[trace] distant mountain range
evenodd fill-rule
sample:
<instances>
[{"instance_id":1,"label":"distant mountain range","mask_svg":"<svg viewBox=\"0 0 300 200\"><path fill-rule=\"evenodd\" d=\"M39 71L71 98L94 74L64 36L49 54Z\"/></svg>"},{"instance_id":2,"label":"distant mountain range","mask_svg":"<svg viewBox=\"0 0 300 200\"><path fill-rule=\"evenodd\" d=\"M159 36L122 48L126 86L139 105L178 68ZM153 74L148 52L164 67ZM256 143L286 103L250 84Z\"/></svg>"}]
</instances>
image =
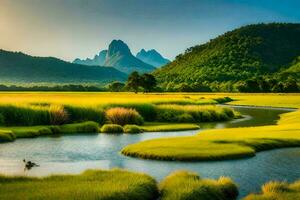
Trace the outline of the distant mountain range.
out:
<instances>
[{"instance_id":1,"label":"distant mountain range","mask_svg":"<svg viewBox=\"0 0 300 200\"><path fill-rule=\"evenodd\" d=\"M78 58L73 61L73 63L87 65L97 65L102 66L113 67L123 72L128 74L134 71L137 71L141 73L150 72L163 65L164 65L170 61L161 56L157 51L153 49L149 51L145 51L143 48L135 57L131 52L127 44L120 40L113 40L110 44L107 50L103 50L97 55L93 58L88 58L84 60L78 59Z\"/></svg>"},{"instance_id":2,"label":"distant mountain range","mask_svg":"<svg viewBox=\"0 0 300 200\"><path fill-rule=\"evenodd\" d=\"M180 84L185 83L189 85L196 83L198 84L209 83L212 87L221 83L235 82L253 79L260 81L263 78L273 79L274 78L284 81L289 77L296 78L300 81L299 76L300 68L298 55L300 57L300 24L275 23L269 24L258 24L245 26L226 33L204 44L198 45L187 49L185 53L178 55L174 61L155 71L153 73L161 85L166 86L171 83L174 84Z\"/></svg>"},{"instance_id":3,"label":"distant mountain range","mask_svg":"<svg viewBox=\"0 0 300 200\"><path fill-rule=\"evenodd\" d=\"M30 56L20 52L11 52L3 50L0 50L0 79L1 83L7 82L12 83L37 83L41 82L46 83L92 83L107 83L115 80L120 81L125 81L127 78L127 74L119 71L112 67L89 66L77 64L73 64L56 58L50 57L36 57Z\"/></svg>"},{"instance_id":4,"label":"distant mountain range","mask_svg":"<svg viewBox=\"0 0 300 200\"><path fill-rule=\"evenodd\" d=\"M151 65L155 67L160 67L169 63L171 61L165 58L159 53L156 50L152 49L148 51L147 51L144 49L141 50L141 51L137 53L136 57L146 63Z\"/></svg>"}]
</instances>

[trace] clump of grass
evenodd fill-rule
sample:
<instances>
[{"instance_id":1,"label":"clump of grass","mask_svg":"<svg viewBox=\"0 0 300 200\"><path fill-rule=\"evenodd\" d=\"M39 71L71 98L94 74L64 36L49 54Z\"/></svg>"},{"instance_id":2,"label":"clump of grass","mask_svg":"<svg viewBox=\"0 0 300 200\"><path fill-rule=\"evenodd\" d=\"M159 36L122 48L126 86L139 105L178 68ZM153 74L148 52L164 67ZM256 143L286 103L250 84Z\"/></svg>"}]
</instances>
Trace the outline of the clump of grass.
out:
<instances>
[{"instance_id":1,"label":"clump of grass","mask_svg":"<svg viewBox=\"0 0 300 200\"><path fill-rule=\"evenodd\" d=\"M218 103L220 104L227 103L233 101L233 99L229 97L221 97L213 99Z\"/></svg>"},{"instance_id":2,"label":"clump of grass","mask_svg":"<svg viewBox=\"0 0 300 200\"><path fill-rule=\"evenodd\" d=\"M262 186L262 192L265 193L270 193L287 192L289 189L289 184L286 182L285 182L272 181L267 183Z\"/></svg>"},{"instance_id":3,"label":"clump of grass","mask_svg":"<svg viewBox=\"0 0 300 200\"><path fill-rule=\"evenodd\" d=\"M66 124L59 127L62 134L63 133L98 133L99 131L99 124L95 122L91 121L87 121L87 122L76 123L72 124ZM53 132L53 129L52 130Z\"/></svg>"},{"instance_id":4,"label":"clump of grass","mask_svg":"<svg viewBox=\"0 0 300 200\"><path fill-rule=\"evenodd\" d=\"M158 110L157 121L164 122L206 122L219 121L223 121L231 119L235 117L235 114L232 108L227 107L211 106L187 105L188 106L174 105L169 104L171 105L162 105L158 106Z\"/></svg>"},{"instance_id":5,"label":"clump of grass","mask_svg":"<svg viewBox=\"0 0 300 200\"><path fill-rule=\"evenodd\" d=\"M289 200L300 199L300 180L297 181L291 184L286 183L288 182L284 182L272 181L267 183L262 186L262 192L259 194L251 194L244 198L244 200Z\"/></svg>"},{"instance_id":6,"label":"clump of grass","mask_svg":"<svg viewBox=\"0 0 300 200\"><path fill-rule=\"evenodd\" d=\"M123 129L124 129L124 133L140 133L144 131L139 127L140 126L135 125L125 125Z\"/></svg>"},{"instance_id":7,"label":"clump of grass","mask_svg":"<svg viewBox=\"0 0 300 200\"><path fill-rule=\"evenodd\" d=\"M130 124L135 124L139 125L143 124L144 121L142 117L136 110L132 109L128 109L120 107L115 107L117 108L111 108L107 110L106 111L106 118L108 119L110 123L115 124L123 125Z\"/></svg>"},{"instance_id":8,"label":"clump of grass","mask_svg":"<svg viewBox=\"0 0 300 200\"><path fill-rule=\"evenodd\" d=\"M104 133L123 133L124 131L123 127L121 125L115 124L106 124L101 127L101 132Z\"/></svg>"},{"instance_id":9,"label":"clump of grass","mask_svg":"<svg viewBox=\"0 0 300 200\"><path fill-rule=\"evenodd\" d=\"M186 199L193 200L199 199L207 200L205 199L226 200L232 200L236 199L238 195L238 191L237 187L233 181L229 178L222 177L218 180L206 179L201 179L199 175L186 171L176 171L171 174L164 179L159 185L161 193L161 199L164 200L188 200Z\"/></svg>"},{"instance_id":10,"label":"clump of grass","mask_svg":"<svg viewBox=\"0 0 300 200\"><path fill-rule=\"evenodd\" d=\"M0 130L0 143L5 142L10 142L15 140L16 138L15 134L11 131L9 130Z\"/></svg>"},{"instance_id":11,"label":"clump of grass","mask_svg":"<svg viewBox=\"0 0 300 200\"><path fill-rule=\"evenodd\" d=\"M81 107L77 106L65 105L64 107L67 112L69 116L69 122L73 122L71 123L77 122L90 121L94 121L100 124L104 124L105 120L105 115L104 110L98 107Z\"/></svg>"},{"instance_id":12,"label":"clump of grass","mask_svg":"<svg viewBox=\"0 0 300 200\"><path fill-rule=\"evenodd\" d=\"M41 199L45 200L62 199L69 200L78 199L93 200L97 199L106 200L152 200L158 198L158 189L155 180L150 176L143 174L130 172L123 170L113 169L115 170L89 170L79 175L56 175L42 178L18 177L0 176L1 187L0 188L0 199L4 200L19 199Z\"/></svg>"},{"instance_id":13,"label":"clump of grass","mask_svg":"<svg viewBox=\"0 0 300 200\"><path fill-rule=\"evenodd\" d=\"M155 117L156 119L157 112L156 108L153 104L149 103L110 103L112 104L108 104L101 106L106 110L112 108L116 108L120 107L129 109L133 109L137 111L143 118L146 121L154 121Z\"/></svg>"},{"instance_id":14,"label":"clump of grass","mask_svg":"<svg viewBox=\"0 0 300 200\"><path fill-rule=\"evenodd\" d=\"M50 124L55 125L60 125L65 123L69 120L69 116L67 112L65 110L63 106L59 105L51 105L49 109L50 119Z\"/></svg>"}]
</instances>

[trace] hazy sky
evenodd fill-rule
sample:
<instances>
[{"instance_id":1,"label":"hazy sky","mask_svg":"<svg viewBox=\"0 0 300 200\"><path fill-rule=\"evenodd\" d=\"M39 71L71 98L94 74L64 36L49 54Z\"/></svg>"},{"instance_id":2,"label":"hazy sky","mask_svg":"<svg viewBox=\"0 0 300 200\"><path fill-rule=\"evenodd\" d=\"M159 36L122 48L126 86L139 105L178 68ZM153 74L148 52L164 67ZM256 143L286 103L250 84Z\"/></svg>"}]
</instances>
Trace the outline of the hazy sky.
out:
<instances>
[{"instance_id":1,"label":"hazy sky","mask_svg":"<svg viewBox=\"0 0 300 200\"><path fill-rule=\"evenodd\" d=\"M92 57L100 50L106 48L112 39L121 39L127 43L134 54L142 48L148 49L155 48L167 57L172 59L187 48L207 41L224 32L246 24L262 22L300 22L300 0L0 0L0 49L25 52L32 55L57 57L70 61L77 57L81 58Z\"/></svg>"}]
</instances>

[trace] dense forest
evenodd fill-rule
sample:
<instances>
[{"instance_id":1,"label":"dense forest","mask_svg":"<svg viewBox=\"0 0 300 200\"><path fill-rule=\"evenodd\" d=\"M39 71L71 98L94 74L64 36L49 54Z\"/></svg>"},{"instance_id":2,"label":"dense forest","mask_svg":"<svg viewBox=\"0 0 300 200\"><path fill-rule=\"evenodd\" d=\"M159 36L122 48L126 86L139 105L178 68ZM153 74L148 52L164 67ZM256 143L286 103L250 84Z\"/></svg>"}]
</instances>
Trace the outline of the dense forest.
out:
<instances>
[{"instance_id":1,"label":"dense forest","mask_svg":"<svg viewBox=\"0 0 300 200\"><path fill-rule=\"evenodd\" d=\"M187 49L185 53L177 56L175 60L162 68L157 70L153 73L162 88L167 91L217 91L240 92L295 92L299 91L299 78L300 66L299 62L300 50L300 24L271 23L273 24L264 24L248 25L226 33L202 45L198 45Z\"/></svg>"}]
</instances>

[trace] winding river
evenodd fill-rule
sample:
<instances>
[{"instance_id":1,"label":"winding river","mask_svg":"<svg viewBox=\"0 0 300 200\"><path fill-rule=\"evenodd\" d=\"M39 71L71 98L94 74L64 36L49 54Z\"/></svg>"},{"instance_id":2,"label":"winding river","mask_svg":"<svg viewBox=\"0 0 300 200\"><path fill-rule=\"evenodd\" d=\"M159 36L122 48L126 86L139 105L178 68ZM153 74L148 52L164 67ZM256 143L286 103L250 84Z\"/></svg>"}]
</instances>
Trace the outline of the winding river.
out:
<instances>
[{"instance_id":1,"label":"winding river","mask_svg":"<svg viewBox=\"0 0 300 200\"><path fill-rule=\"evenodd\" d=\"M266 182L272 180L279 180L294 181L300 178L300 148L290 148L273 150L259 153L255 157L246 159L227 161L191 162L158 161L137 159L123 156L118 152L126 145L149 139L174 136L182 136L193 135L206 129L211 128L222 128L235 127L258 126L275 124L279 114L290 111L287 109L281 109L242 107L238 106L234 108L246 116L244 119L221 123L208 123L200 124L201 129L192 131L144 133L135 135L108 135L104 134L61 136L62 137L42 137L31 139L19 139L11 143L0 144L0 174L17 175L42 176L51 174L70 173L79 173L87 169L95 168L99 169L122 168L128 169L134 171L144 172L154 177L159 181L171 172L175 170L184 169L198 172L204 178L217 178L221 176L229 176L239 185L240 193L240 197L244 196L250 192L256 192L260 190L260 186ZM28 171L24 171L23 157L36 162L41 165Z\"/></svg>"}]
</instances>

